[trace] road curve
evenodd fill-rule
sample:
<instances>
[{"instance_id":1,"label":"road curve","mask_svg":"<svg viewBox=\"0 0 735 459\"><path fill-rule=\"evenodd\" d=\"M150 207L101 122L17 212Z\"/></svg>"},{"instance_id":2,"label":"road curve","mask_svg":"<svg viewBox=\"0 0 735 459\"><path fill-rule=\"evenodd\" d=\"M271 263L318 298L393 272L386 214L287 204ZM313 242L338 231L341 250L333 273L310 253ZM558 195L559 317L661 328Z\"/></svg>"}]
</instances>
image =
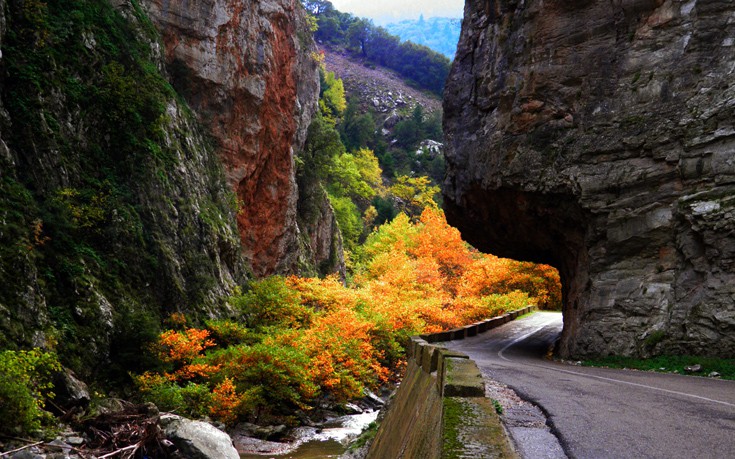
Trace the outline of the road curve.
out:
<instances>
[{"instance_id":1,"label":"road curve","mask_svg":"<svg viewBox=\"0 0 735 459\"><path fill-rule=\"evenodd\" d=\"M561 313L539 312L472 338L444 343L448 347L464 352L477 362L484 376L508 386L523 398L541 407L567 455L573 458L735 458L735 382L696 377L626 370L582 367L551 361L543 358L562 330Z\"/></svg>"}]
</instances>

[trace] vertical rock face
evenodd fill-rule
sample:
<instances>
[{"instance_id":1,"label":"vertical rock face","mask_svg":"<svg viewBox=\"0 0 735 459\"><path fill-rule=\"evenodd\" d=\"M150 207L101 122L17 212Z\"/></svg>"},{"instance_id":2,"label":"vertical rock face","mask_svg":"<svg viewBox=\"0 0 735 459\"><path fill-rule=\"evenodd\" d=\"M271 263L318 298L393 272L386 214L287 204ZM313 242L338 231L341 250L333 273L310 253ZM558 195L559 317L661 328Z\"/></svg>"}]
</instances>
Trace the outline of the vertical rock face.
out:
<instances>
[{"instance_id":1,"label":"vertical rock face","mask_svg":"<svg viewBox=\"0 0 735 459\"><path fill-rule=\"evenodd\" d=\"M0 347L55 346L64 362L84 378L133 369L141 362L145 343L155 337L162 319L177 311L199 320L227 314L223 299L245 280L245 263L241 255L233 193L229 192L221 163L211 147L204 130L176 96L158 69L164 67L155 32L144 14L131 3L119 1L115 7L105 0L75 0L62 4L56 2L25 4L0 2L0 30L3 72L0 86Z\"/></svg>"},{"instance_id":2,"label":"vertical rock face","mask_svg":"<svg viewBox=\"0 0 735 459\"><path fill-rule=\"evenodd\" d=\"M444 107L448 167L444 201L448 218L477 247L500 255L550 263L560 269L564 288L564 330L560 348L562 355L618 354L641 355L670 352L728 355L735 353L735 8L728 0L498 0L467 0L460 46L445 91Z\"/></svg>"},{"instance_id":3,"label":"vertical rock face","mask_svg":"<svg viewBox=\"0 0 735 459\"><path fill-rule=\"evenodd\" d=\"M186 99L214 136L219 154L225 165L228 182L236 192L240 203L238 222L244 250L256 275L293 271L296 267L299 251L296 207L298 196L295 178L294 151L301 149L318 98L319 84L316 61L311 57L315 47L306 26L304 13L298 0L205 0L193 3L177 1L145 0L146 7L162 35L167 63L175 87Z\"/></svg>"}]
</instances>

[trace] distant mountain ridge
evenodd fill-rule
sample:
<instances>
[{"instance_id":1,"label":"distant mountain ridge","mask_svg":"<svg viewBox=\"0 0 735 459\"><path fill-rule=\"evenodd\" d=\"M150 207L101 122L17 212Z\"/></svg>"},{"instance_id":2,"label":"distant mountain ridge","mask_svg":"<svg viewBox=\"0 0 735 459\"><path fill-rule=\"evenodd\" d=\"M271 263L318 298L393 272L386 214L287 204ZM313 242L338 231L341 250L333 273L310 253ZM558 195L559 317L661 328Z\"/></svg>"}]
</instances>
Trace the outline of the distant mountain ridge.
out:
<instances>
[{"instance_id":1,"label":"distant mountain ridge","mask_svg":"<svg viewBox=\"0 0 735 459\"><path fill-rule=\"evenodd\" d=\"M450 59L454 58L461 29L461 18L433 17L425 20L422 15L419 19L413 20L403 20L399 22L387 24L385 28L388 32L399 37L403 41L410 41L417 44L426 46L431 49L444 55Z\"/></svg>"}]
</instances>

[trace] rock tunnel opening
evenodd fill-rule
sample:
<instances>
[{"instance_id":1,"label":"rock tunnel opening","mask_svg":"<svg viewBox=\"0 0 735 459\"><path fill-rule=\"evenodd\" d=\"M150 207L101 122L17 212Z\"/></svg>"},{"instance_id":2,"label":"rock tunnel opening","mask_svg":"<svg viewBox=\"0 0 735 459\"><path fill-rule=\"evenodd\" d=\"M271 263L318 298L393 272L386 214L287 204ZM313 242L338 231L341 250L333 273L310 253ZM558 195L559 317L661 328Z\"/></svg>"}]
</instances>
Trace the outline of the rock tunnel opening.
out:
<instances>
[{"instance_id":1,"label":"rock tunnel opening","mask_svg":"<svg viewBox=\"0 0 735 459\"><path fill-rule=\"evenodd\" d=\"M450 200L445 201L445 211L448 222L460 230L464 239L479 250L502 257L551 265L559 271L562 287L562 308L564 327L557 351L563 357L568 357L572 351L570 347L571 337L576 335L580 318L578 314L579 307L587 280L587 252L584 247L587 234L585 221L589 219L572 195L557 193L548 193L521 191L504 188L493 190L484 190L478 187L470 190L463 196L463 202L459 204Z\"/></svg>"}]
</instances>

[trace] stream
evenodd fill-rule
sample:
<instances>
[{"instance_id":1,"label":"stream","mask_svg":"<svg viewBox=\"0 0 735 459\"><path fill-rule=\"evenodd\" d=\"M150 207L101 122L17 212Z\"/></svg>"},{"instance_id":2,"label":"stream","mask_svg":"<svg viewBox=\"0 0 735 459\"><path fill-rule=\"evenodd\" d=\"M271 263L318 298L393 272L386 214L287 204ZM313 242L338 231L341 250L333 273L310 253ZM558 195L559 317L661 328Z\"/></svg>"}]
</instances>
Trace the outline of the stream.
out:
<instances>
[{"instance_id":1,"label":"stream","mask_svg":"<svg viewBox=\"0 0 735 459\"><path fill-rule=\"evenodd\" d=\"M309 427L300 427L295 430L296 441L289 447L284 447L285 451L279 455L272 452L260 454L240 454L240 459L262 459L266 458L291 459L309 459L336 458L346 451L349 442L355 439L362 431L366 427L377 418L379 411L369 411L358 414L342 416L326 422L321 428Z\"/></svg>"}]
</instances>

